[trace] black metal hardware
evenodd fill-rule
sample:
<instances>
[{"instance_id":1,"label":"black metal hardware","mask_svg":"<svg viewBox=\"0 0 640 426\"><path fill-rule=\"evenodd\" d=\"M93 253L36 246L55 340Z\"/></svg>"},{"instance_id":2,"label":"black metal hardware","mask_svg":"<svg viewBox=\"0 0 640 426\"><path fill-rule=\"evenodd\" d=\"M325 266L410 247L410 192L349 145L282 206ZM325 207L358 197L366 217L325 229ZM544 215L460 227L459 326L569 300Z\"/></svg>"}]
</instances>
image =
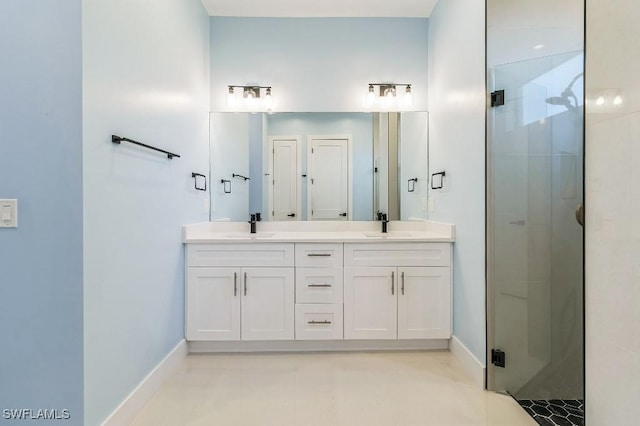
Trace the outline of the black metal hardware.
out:
<instances>
[{"instance_id":1,"label":"black metal hardware","mask_svg":"<svg viewBox=\"0 0 640 426\"><path fill-rule=\"evenodd\" d=\"M194 183L195 189L201 191L205 191L207 190L206 181L206 176L202 174L196 173L192 173L192 178L194 178ZM199 187L198 184L198 177L202 177L204 180L204 187Z\"/></svg>"},{"instance_id":2,"label":"black metal hardware","mask_svg":"<svg viewBox=\"0 0 640 426\"><path fill-rule=\"evenodd\" d=\"M223 190L225 194L230 194L231 192L231 181L229 180L221 179L221 183L223 184Z\"/></svg>"},{"instance_id":3,"label":"black metal hardware","mask_svg":"<svg viewBox=\"0 0 640 426\"><path fill-rule=\"evenodd\" d=\"M401 291L402 295L405 295L405 274L403 271L401 274Z\"/></svg>"},{"instance_id":4,"label":"black metal hardware","mask_svg":"<svg viewBox=\"0 0 640 426\"><path fill-rule=\"evenodd\" d=\"M286 215L289 217L294 217L297 215L295 213L291 213L291 214Z\"/></svg>"},{"instance_id":5,"label":"black metal hardware","mask_svg":"<svg viewBox=\"0 0 640 426\"><path fill-rule=\"evenodd\" d=\"M244 179L244 181L250 180L250 178L248 177L246 177L242 175L236 174L232 174L232 175L233 178L237 178Z\"/></svg>"},{"instance_id":6,"label":"black metal hardware","mask_svg":"<svg viewBox=\"0 0 640 426\"><path fill-rule=\"evenodd\" d=\"M112 142L116 144L120 144L124 141L150 149L167 155L168 159L172 159L176 157L180 158L180 155L164 150L133 140L115 135L112 135Z\"/></svg>"},{"instance_id":7,"label":"black metal hardware","mask_svg":"<svg viewBox=\"0 0 640 426\"><path fill-rule=\"evenodd\" d=\"M250 232L251 234L255 234L257 230L256 227L257 219L256 214L251 214L250 217L250 221L248 222L251 226L250 227Z\"/></svg>"},{"instance_id":8,"label":"black metal hardware","mask_svg":"<svg viewBox=\"0 0 640 426\"><path fill-rule=\"evenodd\" d=\"M492 349L491 354L491 363L497 367L505 368L506 359L506 355L503 351L496 349Z\"/></svg>"},{"instance_id":9,"label":"black metal hardware","mask_svg":"<svg viewBox=\"0 0 640 426\"><path fill-rule=\"evenodd\" d=\"M443 171L441 172L435 173L431 175L431 189L441 189L443 188L444 180L445 175L446 177L446 173L447 172ZM436 177L440 177L440 181L438 185L434 184L434 182Z\"/></svg>"},{"instance_id":10,"label":"black metal hardware","mask_svg":"<svg viewBox=\"0 0 640 426\"><path fill-rule=\"evenodd\" d=\"M491 93L491 107L503 106L505 103L505 91L503 90L498 90L500 91L495 91Z\"/></svg>"},{"instance_id":11,"label":"black metal hardware","mask_svg":"<svg viewBox=\"0 0 640 426\"><path fill-rule=\"evenodd\" d=\"M331 254L329 253L308 253L307 256L310 257L331 257Z\"/></svg>"},{"instance_id":12,"label":"black metal hardware","mask_svg":"<svg viewBox=\"0 0 640 426\"><path fill-rule=\"evenodd\" d=\"M382 233L387 233L387 225L389 221L386 213L381 213L380 216L380 220L382 224Z\"/></svg>"},{"instance_id":13,"label":"black metal hardware","mask_svg":"<svg viewBox=\"0 0 640 426\"><path fill-rule=\"evenodd\" d=\"M245 271L244 276L244 296L248 295L247 294L247 274Z\"/></svg>"},{"instance_id":14,"label":"black metal hardware","mask_svg":"<svg viewBox=\"0 0 640 426\"><path fill-rule=\"evenodd\" d=\"M313 321L308 321L308 324L313 325L326 325L331 324L331 321L326 321L328 320L323 321L319 321L311 320Z\"/></svg>"},{"instance_id":15,"label":"black metal hardware","mask_svg":"<svg viewBox=\"0 0 640 426\"><path fill-rule=\"evenodd\" d=\"M308 287L311 288L329 288L333 286L329 284L328 284L309 284Z\"/></svg>"},{"instance_id":16,"label":"black metal hardware","mask_svg":"<svg viewBox=\"0 0 640 426\"><path fill-rule=\"evenodd\" d=\"M303 178L307 178L307 174L303 174L301 175Z\"/></svg>"},{"instance_id":17,"label":"black metal hardware","mask_svg":"<svg viewBox=\"0 0 640 426\"><path fill-rule=\"evenodd\" d=\"M395 272L392 271L391 278L392 283L391 288L392 295L395 295Z\"/></svg>"},{"instance_id":18,"label":"black metal hardware","mask_svg":"<svg viewBox=\"0 0 640 426\"><path fill-rule=\"evenodd\" d=\"M344 213L339 214L339 216L346 217L347 216L347 212L342 212Z\"/></svg>"},{"instance_id":19,"label":"black metal hardware","mask_svg":"<svg viewBox=\"0 0 640 426\"><path fill-rule=\"evenodd\" d=\"M417 181L418 183L418 178L408 179L408 192L415 192L415 188Z\"/></svg>"}]
</instances>

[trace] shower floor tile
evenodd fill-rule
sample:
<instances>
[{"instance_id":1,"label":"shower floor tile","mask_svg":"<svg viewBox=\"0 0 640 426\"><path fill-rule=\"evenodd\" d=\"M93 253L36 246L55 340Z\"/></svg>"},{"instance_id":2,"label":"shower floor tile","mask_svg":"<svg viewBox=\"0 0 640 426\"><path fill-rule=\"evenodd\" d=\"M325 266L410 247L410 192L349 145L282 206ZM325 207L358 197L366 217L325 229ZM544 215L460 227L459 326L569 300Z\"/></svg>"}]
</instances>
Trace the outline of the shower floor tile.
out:
<instances>
[{"instance_id":1,"label":"shower floor tile","mask_svg":"<svg viewBox=\"0 0 640 426\"><path fill-rule=\"evenodd\" d=\"M519 400L518 402L539 425L546 426L584 426L584 401L580 400Z\"/></svg>"}]
</instances>

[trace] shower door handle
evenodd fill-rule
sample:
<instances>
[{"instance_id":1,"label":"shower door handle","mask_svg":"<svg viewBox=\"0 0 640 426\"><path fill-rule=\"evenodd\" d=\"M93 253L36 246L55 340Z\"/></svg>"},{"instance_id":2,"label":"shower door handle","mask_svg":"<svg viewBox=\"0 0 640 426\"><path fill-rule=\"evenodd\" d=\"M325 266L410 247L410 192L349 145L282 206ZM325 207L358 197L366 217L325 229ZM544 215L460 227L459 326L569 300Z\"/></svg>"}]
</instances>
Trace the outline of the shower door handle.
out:
<instances>
[{"instance_id":1,"label":"shower door handle","mask_svg":"<svg viewBox=\"0 0 640 426\"><path fill-rule=\"evenodd\" d=\"M585 218L584 203L580 202L577 206L576 208L575 215L577 221L580 226L584 227L585 222Z\"/></svg>"}]
</instances>

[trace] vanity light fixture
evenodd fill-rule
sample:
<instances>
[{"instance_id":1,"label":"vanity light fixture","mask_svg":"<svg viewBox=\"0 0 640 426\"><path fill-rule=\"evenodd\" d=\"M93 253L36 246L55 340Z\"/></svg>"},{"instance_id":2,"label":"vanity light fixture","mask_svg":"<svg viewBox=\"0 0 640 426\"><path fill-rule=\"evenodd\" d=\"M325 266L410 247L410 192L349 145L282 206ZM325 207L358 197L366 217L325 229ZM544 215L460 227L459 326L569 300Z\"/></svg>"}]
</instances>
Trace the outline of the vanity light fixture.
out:
<instances>
[{"instance_id":1,"label":"vanity light fixture","mask_svg":"<svg viewBox=\"0 0 640 426\"><path fill-rule=\"evenodd\" d=\"M272 90L272 86L242 85L228 85L227 104L228 106L235 111L265 111L270 112L273 106ZM262 96L262 89L265 89L264 96Z\"/></svg>"},{"instance_id":2,"label":"vanity light fixture","mask_svg":"<svg viewBox=\"0 0 640 426\"><path fill-rule=\"evenodd\" d=\"M400 110L409 108L412 104L413 98L411 84L403 83L371 83L368 85L367 104L370 108L385 110ZM399 91L397 87L405 87L404 91Z\"/></svg>"}]
</instances>

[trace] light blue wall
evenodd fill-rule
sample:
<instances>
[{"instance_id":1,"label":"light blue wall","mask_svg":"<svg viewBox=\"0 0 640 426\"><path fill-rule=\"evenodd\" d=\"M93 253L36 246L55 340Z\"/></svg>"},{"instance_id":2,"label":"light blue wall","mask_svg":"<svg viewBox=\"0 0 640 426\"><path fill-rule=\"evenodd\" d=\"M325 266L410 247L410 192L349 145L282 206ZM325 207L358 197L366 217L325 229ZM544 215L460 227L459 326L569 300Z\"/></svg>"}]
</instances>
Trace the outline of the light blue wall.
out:
<instances>
[{"instance_id":1,"label":"light blue wall","mask_svg":"<svg viewBox=\"0 0 640 426\"><path fill-rule=\"evenodd\" d=\"M273 86L274 110L293 112L316 111L366 111L365 100L369 82L413 83L414 110L427 111L427 82L428 20L423 18L248 18L212 17L211 24L211 111L228 111L225 101L228 84L260 84Z\"/></svg>"},{"instance_id":2,"label":"light blue wall","mask_svg":"<svg viewBox=\"0 0 640 426\"><path fill-rule=\"evenodd\" d=\"M138 0L97 1L85 0L83 6L84 126L84 222L85 292L84 296L85 352L85 425L99 425L183 338L184 298L184 271L181 225L208 221L208 194L194 190L192 172L208 174L209 21L200 0L164 0L153 2ZM111 143L110 134L118 134L178 153L183 157L169 160L164 156L126 143L118 146ZM47 157L45 164L55 164Z\"/></svg>"},{"instance_id":3,"label":"light blue wall","mask_svg":"<svg viewBox=\"0 0 640 426\"><path fill-rule=\"evenodd\" d=\"M249 209L248 213L254 213L259 212L265 216L267 212L263 212L263 193L261 184L264 180L263 169L263 152L264 114L249 114L249 176L251 180L249 187Z\"/></svg>"},{"instance_id":4,"label":"light blue wall","mask_svg":"<svg viewBox=\"0 0 640 426\"><path fill-rule=\"evenodd\" d=\"M428 219L427 202L429 183L428 154L428 145L429 131L428 126L429 114L424 112L401 113L400 122L400 187L401 209L401 220L412 218ZM413 183L413 192L409 192L409 180L418 178L417 182Z\"/></svg>"},{"instance_id":5,"label":"light blue wall","mask_svg":"<svg viewBox=\"0 0 640 426\"><path fill-rule=\"evenodd\" d=\"M0 2L0 57L2 62L0 92L0 198L19 198L19 229L0 229L0 337L0 409L68 409L72 419L64 424L83 425L82 384L83 353L82 308L82 184L81 1L52 1L23 0ZM48 424L44 420L7 422L0 414L0 424Z\"/></svg>"},{"instance_id":6,"label":"light blue wall","mask_svg":"<svg viewBox=\"0 0 640 426\"><path fill-rule=\"evenodd\" d=\"M373 114L357 113L287 113L267 115L267 131L269 136L301 136L301 165L303 174L307 172L307 136L312 135L351 135L353 147L353 206L353 220L371 220L373 216ZM307 213L307 191L306 182L303 178L302 195L302 220L308 220Z\"/></svg>"},{"instance_id":7,"label":"light blue wall","mask_svg":"<svg viewBox=\"0 0 640 426\"><path fill-rule=\"evenodd\" d=\"M211 113L210 118L210 136L211 196L211 220L229 220L237 222L247 220L249 212L249 200L251 181L245 181L240 178L234 178L233 174L249 176L250 153L249 149L250 131L249 119L252 115L247 113L229 114ZM222 180L228 181L223 184Z\"/></svg>"},{"instance_id":8,"label":"light blue wall","mask_svg":"<svg viewBox=\"0 0 640 426\"><path fill-rule=\"evenodd\" d=\"M428 213L431 220L454 223L456 227L453 264L454 335L466 346L481 363L486 364L485 322L486 318L485 295L485 112L486 105L485 74L485 3L474 0L450 0L439 2L430 17L429 76L430 95L429 104L430 127L429 142L429 172L446 171L445 190L430 190L429 197L435 208Z\"/></svg>"}]
</instances>

